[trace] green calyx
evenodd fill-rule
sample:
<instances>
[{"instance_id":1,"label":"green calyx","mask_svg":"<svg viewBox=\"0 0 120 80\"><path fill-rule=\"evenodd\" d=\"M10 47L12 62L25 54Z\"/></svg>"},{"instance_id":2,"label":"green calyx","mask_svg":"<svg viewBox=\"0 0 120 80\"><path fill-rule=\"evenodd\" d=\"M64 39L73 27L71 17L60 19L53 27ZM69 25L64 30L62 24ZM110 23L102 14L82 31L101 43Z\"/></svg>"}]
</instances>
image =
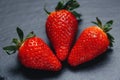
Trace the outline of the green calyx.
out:
<instances>
[{"instance_id":1,"label":"green calyx","mask_svg":"<svg viewBox=\"0 0 120 80\"><path fill-rule=\"evenodd\" d=\"M109 46L112 47L113 47L114 37L109 33L108 32L112 29L111 26L113 24L113 20L111 20L107 22L103 25L101 21L97 16L96 18L96 22L92 21L92 23L96 25L102 29L107 35L110 42Z\"/></svg>"},{"instance_id":2,"label":"green calyx","mask_svg":"<svg viewBox=\"0 0 120 80\"><path fill-rule=\"evenodd\" d=\"M58 3L55 9L55 11L56 11L60 10L65 9L71 12L75 15L77 19L81 19L80 18L81 15L75 11L73 10L79 7L81 5L75 0L63 0L59 2ZM45 13L46 12L48 14L52 13L48 11L47 11L44 6Z\"/></svg>"},{"instance_id":3,"label":"green calyx","mask_svg":"<svg viewBox=\"0 0 120 80\"><path fill-rule=\"evenodd\" d=\"M18 27L17 26L16 30L19 37L19 39L15 38L12 39L12 41L13 45L8 46L4 47L3 48L4 51L9 55L14 53L19 49L23 42L27 39L35 36L36 35L32 32L30 32L24 39L24 34L22 30Z\"/></svg>"}]
</instances>

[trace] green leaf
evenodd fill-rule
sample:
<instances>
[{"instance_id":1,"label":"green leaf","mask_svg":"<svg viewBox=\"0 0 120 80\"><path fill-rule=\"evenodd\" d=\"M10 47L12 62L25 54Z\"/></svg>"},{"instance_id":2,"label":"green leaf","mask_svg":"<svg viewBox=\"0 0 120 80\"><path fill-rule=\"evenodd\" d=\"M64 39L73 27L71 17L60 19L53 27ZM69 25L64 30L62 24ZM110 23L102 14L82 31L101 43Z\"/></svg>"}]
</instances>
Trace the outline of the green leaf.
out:
<instances>
[{"instance_id":1,"label":"green leaf","mask_svg":"<svg viewBox=\"0 0 120 80\"><path fill-rule=\"evenodd\" d=\"M36 36L33 31L29 33L26 37L26 39L29 38Z\"/></svg>"},{"instance_id":2,"label":"green leaf","mask_svg":"<svg viewBox=\"0 0 120 80\"><path fill-rule=\"evenodd\" d=\"M69 5L71 5L70 10L73 10L79 7L80 6L78 2L75 0L73 0L72 4Z\"/></svg>"},{"instance_id":3,"label":"green leaf","mask_svg":"<svg viewBox=\"0 0 120 80\"><path fill-rule=\"evenodd\" d=\"M104 26L107 27L111 27L112 23L113 25L113 20L108 21Z\"/></svg>"},{"instance_id":4,"label":"green leaf","mask_svg":"<svg viewBox=\"0 0 120 80\"><path fill-rule=\"evenodd\" d=\"M114 42L114 37L109 33L107 33L107 34L112 41Z\"/></svg>"},{"instance_id":5,"label":"green leaf","mask_svg":"<svg viewBox=\"0 0 120 80\"><path fill-rule=\"evenodd\" d=\"M55 9L55 10L59 10L64 9L71 11L79 7L80 6L78 2L75 0L67 0L69 1L66 0L66 4L65 2L64 4L65 1L60 1L57 5Z\"/></svg>"},{"instance_id":6,"label":"green leaf","mask_svg":"<svg viewBox=\"0 0 120 80\"><path fill-rule=\"evenodd\" d=\"M12 42L17 45L20 43L18 39L14 38L13 38Z\"/></svg>"},{"instance_id":7,"label":"green leaf","mask_svg":"<svg viewBox=\"0 0 120 80\"><path fill-rule=\"evenodd\" d=\"M111 34L107 33L108 38L110 41L110 45L108 46L113 47L114 38Z\"/></svg>"},{"instance_id":8,"label":"green leaf","mask_svg":"<svg viewBox=\"0 0 120 80\"><path fill-rule=\"evenodd\" d=\"M6 53L10 55L11 54L15 53L17 49L18 48L14 45L9 46L3 47L3 51L4 49Z\"/></svg>"},{"instance_id":9,"label":"green leaf","mask_svg":"<svg viewBox=\"0 0 120 80\"><path fill-rule=\"evenodd\" d=\"M103 27L103 30L106 32L110 31L112 28L108 27Z\"/></svg>"},{"instance_id":10,"label":"green leaf","mask_svg":"<svg viewBox=\"0 0 120 80\"><path fill-rule=\"evenodd\" d=\"M49 12L46 8L44 4L44 10L48 15L52 12Z\"/></svg>"},{"instance_id":11,"label":"green leaf","mask_svg":"<svg viewBox=\"0 0 120 80\"><path fill-rule=\"evenodd\" d=\"M64 3L65 2L62 1L58 2L58 3L55 9L56 10L58 10L63 9Z\"/></svg>"},{"instance_id":12,"label":"green leaf","mask_svg":"<svg viewBox=\"0 0 120 80\"><path fill-rule=\"evenodd\" d=\"M80 6L78 2L75 0L70 0L64 5L64 9L66 9L72 11L74 9L78 8Z\"/></svg>"},{"instance_id":13,"label":"green leaf","mask_svg":"<svg viewBox=\"0 0 120 80\"><path fill-rule=\"evenodd\" d=\"M90 23L92 23L98 26L98 23L93 21Z\"/></svg>"},{"instance_id":14,"label":"green leaf","mask_svg":"<svg viewBox=\"0 0 120 80\"><path fill-rule=\"evenodd\" d=\"M81 15L75 11L72 11L72 13L77 17L75 18L80 19Z\"/></svg>"},{"instance_id":15,"label":"green leaf","mask_svg":"<svg viewBox=\"0 0 120 80\"><path fill-rule=\"evenodd\" d=\"M96 18L97 22L99 27L102 27L102 23L100 19L97 17Z\"/></svg>"},{"instance_id":16,"label":"green leaf","mask_svg":"<svg viewBox=\"0 0 120 80\"><path fill-rule=\"evenodd\" d=\"M18 27L16 28L18 29L16 29L21 42L23 41L24 35L23 31Z\"/></svg>"}]
</instances>

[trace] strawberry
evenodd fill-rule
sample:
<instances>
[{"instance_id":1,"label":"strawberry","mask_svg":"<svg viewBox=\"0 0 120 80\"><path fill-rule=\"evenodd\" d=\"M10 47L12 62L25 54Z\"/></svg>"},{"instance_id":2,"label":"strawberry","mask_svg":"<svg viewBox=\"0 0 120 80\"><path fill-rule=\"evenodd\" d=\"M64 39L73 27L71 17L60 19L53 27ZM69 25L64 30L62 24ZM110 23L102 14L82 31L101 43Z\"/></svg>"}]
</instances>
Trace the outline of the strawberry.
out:
<instances>
[{"instance_id":1,"label":"strawberry","mask_svg":"<svg viewBox=\"0 0 120 80\"><path fill-rule=\"evenodd\" d=\"M64 61L66 59L71 47L76 34L78 29L78 20L76 19L80 18L80 14L79 14L76 12L72 10L79 7L79 6L78 2L75 0L69 0L68 3L67 1L65 5L63 2L59 2L56 8L55 7L55 11L51 12L48 12L45 8L45 10L49 15L46 22L46 32L49 39L52 44L53 47L58 58L62 61Z\"/></svg>"},{"instance_id":2,"label":"strawberry","mask_svg":"<svg viewBox=\"0 0 120 80\"><path fill-rule=\"evenodd\" d=\"M91 26L87 28L84 30L83 31L79 37L70 53L69 57L68 58L68 62L71 66L75 66L74 67L86 62L87 62L95 58L103 53L107 50L109 46L112 47L113 45L112 43L114 42L114 38L107 32L111 30L111 26L113 23L113 21L112 20L108 21L105 25L102 25L102 22L97 18L96 17L97 22L92 22L98 26Z\"/></svg>"},{"instance_id":3,"label":"strawberry","mask_svg":"<svg viewBox=\"0 0 120 80\"><path fill-rule=\"evenodd\" d=\"M11 54L16 52L17 49L18 51L18 57L20 61L25 67L29 68L42 70L55 71L59 71L61 68L61 64L57 58L50 49L44 41L40 38L36 36L35 35L32 31L24 40L23 38L24 34L23 36L23 31L19 28L17 28L17 31L20 38L20 40L19 40L15 38L14 38L12 42L16 44L15 45L9 46L2 48L9 54Z\"/></svg>"}]
</instances>

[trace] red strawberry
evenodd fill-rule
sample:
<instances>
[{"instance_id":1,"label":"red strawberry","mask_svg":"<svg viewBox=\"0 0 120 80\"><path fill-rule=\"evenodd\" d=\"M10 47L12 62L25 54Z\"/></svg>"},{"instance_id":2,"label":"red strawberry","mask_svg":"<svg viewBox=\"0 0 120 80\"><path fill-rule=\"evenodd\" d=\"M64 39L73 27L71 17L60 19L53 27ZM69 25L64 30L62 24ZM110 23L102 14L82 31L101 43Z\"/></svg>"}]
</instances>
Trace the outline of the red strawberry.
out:
<instances>
[{"instance_id":1,"label":"red strawberry","mask_svg":"<svg viewBox=\"0 0 120 80\"><path fill-rule=\"evenodd\" d=\"M48 37L52 44L57 56L61 61L65 60L69 52L73 41L75 37L76 33L78 29L78 22L76 17L80 17L80 15L74 11L72 10L79 7L79 4L75 1L77 0L69 0L65 5L63 2L59 2L55 10L56 11L51 12L51 13L45 10L49 15L46 22L46 32Z\"/></svg>"},{"instance_id":2,"label":"red strawberry","mask_svg":"<svg viewBox=\"0 0 120 80\"><path fill-rule=\"evenodd\" d=\"M82 32L74 46L68 58L68 61L71 66L76 66L89 61L93 59L103 53L108 49L108 46L112 46L112 42L114 42L114 38L107 32L110 30L111 30L111 26L113 22L112 20L108 21L105 25L102 25L101 21L97 18L96 17L97 21L98 22L92 22L98 26L91 26L87 28Z\"/></svg>"},{"instance_id":3,"label":"red strawberry","mask_svg":"<svg viewBox=\"0 0 120 80\"><path fill-rule=\"evenodd\" d=\"M61 69L61 64L57 58L50 49L44 41L38 37L36 37L33 33L33 32L28 35L26 39L23 39L23 33L21 29L17 28L17 31L20 38L20 40L16 39L17 38L13 39L13 43L17 44L15 45L9 46L2 48L9 54L11 54L16 52L17 49L18 51L18 56L21 63L26 67L34 69L44 70L57 71Z\"/></svg>"}]
</instances>

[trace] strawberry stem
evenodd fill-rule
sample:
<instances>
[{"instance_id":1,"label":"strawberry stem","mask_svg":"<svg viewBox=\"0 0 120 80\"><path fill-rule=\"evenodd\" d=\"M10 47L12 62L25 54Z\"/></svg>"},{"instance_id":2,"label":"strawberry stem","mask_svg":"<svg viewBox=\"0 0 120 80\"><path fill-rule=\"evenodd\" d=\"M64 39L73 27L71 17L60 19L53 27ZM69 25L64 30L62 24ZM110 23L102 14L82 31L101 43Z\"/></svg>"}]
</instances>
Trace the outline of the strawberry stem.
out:
<instances>
[{"instance_id":1,"label":"strawberry stem","mask_svg":"<svg viewBox=\"0 0 120 80\"><path fill-rule=\"evenodd\" d=\"M10 46L3 47L3 50L9 55L14 53L19 49L23 42L27 39L35 36L36 35L32 32L31 32L27 35L25 39L24 38L24 34L22 30L18 27L16 29L19 39L15 38L12 39L12 43L14 43L14 45L10 45Z\"/></svg>"},{"instance_id":2,"label":"strawberry stem","mask_svg":"<svg viewBox=\"0 0 120 80\"><path fill-rule=\"evenodd\" d=\"M106 22L103 26L101 21L97 16L96 18L96 22L92 21L92 23L96 25L102 29L107 35L110 42L109 46L112 47L113 47L114 37L109 33L108 33L112 28L111 27L113 23L113 20L111 20L107 22Z\"/></svg>"}]
</instances>

